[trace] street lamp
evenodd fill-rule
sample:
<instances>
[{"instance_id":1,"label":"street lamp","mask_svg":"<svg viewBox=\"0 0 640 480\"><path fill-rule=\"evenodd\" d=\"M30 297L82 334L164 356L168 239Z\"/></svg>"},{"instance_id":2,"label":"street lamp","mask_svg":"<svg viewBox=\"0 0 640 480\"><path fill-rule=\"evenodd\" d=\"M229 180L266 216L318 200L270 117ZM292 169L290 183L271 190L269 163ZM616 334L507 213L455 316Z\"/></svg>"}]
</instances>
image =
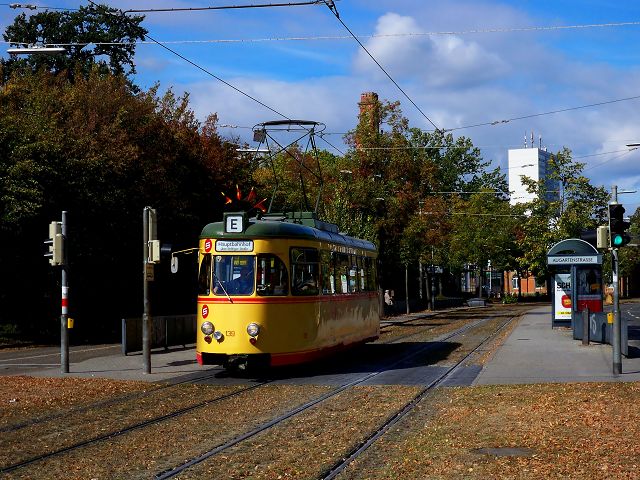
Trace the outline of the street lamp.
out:
<instances>
[{"instance_id":1,"label":"street lamp","mask_svg":"<svg viewBox=\"0 0 640 480\"><path fill-rule=\"evenodd\" d=\"M67 52L65 48L60 46L43 46L31 45L31 46L19 48L20 47L14 47L7 49L7 53L11 55L43 54L50 55Z\"/></svg>"},{"instance_id":2,"label":"street lamp","mask_svg":"<svg viewBox=\"0 0 640 480\"><path fill-rule=\"evenodd\" d=\"M247 148L236 148L236 152L243 153L270 153L270 149L260 148L255 149Z\"/></svg>"}]
</instances>

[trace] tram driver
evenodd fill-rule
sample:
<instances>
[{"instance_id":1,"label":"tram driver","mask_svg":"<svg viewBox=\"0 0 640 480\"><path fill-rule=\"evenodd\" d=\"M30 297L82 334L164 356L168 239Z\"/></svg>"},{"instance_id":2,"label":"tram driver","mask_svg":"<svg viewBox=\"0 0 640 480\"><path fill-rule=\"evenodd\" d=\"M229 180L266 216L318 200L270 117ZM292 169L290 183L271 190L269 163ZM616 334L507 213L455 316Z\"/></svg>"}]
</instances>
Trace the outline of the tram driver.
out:
<instances>
[{"instance_id":1,"label":"tram driver","mask_svg":"<svg viewBox=\"0 0 640 480\"><path fill-rule=\"evenodd\" d=\"M214 288L214 294L223 294L225 293L230 294L248 295L253 293L254 281L253 267L251 263L249 263L240 267L239 276L234 279L224 283L224 291L220 285L219 285Z\"/></svg>"}]
</instances>

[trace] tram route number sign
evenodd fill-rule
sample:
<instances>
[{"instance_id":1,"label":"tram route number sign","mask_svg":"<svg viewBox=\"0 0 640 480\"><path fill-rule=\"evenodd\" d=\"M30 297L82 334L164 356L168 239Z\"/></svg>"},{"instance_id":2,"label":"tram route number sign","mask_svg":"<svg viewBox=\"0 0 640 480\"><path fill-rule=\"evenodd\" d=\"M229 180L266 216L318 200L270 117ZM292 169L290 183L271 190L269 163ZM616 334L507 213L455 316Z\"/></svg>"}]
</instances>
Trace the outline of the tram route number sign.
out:
<instances>
[{"instance_id":1,"label":"tram route number sign","mask_svg":"<svg viewBox=\"0 0 640 480\"><path fill-rule=\"evenodd\" d=\"M244 215L233 215L227 214L225 217L225 233L242 233L244 230Z\"/></svg>"},{"instance_id":2,"label":"tram route number sign","mask_svg":"<svg viewBox=\"0 0 640 480\"><path fill-rule=\"evenodd\" d=\"M253 241L251 240L240 241L228 240L217 240L216 243L216 252L249 252L253 251Z\"/></svg>"}]
</instances>

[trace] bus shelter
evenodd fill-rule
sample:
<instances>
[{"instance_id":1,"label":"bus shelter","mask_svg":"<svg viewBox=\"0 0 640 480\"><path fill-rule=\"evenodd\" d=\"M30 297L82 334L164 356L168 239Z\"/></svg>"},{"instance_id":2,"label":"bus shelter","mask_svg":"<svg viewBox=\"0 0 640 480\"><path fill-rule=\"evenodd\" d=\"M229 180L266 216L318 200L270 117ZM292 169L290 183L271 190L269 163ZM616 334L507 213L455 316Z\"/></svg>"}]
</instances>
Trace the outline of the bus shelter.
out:
<instances>
[{"instance_id":1,"label":"bus shelter","mask_svg":"<svg viewBox=\"0 0 640 480\"><path fill-rule=\"evenodd\" d=\"M604 312L603 305L602 254L586 241L579 239L568 239L557 243L547 252L547 260L553 281L552 300L552 326L571 326L574 339L582 339L584 343L593 342L613 344L613 314ZM621 354L628 356L628 320L621 316ZM589 316L586 320L583 316L583 312Z\"/></svg>"}]
</instances>

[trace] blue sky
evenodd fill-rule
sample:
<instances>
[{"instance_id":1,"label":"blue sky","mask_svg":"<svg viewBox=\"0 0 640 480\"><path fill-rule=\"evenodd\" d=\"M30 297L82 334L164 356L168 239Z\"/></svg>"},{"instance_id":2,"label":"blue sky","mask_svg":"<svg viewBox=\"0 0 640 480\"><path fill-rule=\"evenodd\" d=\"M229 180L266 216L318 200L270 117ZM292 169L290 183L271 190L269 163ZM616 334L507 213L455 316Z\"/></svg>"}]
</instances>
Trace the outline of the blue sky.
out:
<instances>
[{"instance_id":1,"label":"blue sky","mask_svg":"<svg viewBox=\"0 0 640 480\"><path fill-rule=\"evenodd\" d=\"M628 151L625 144L640 141L640 98L593 107L474 128L461 127L621 99L640 95L640 2L533 0L508 1L396 0L340 0L335 3L343 21L353 31L427 116L440 128L458 128L453 134L470 137L492 164L506 168L507 149L521 147L532 131L550 151L571 148L575 158L586 163L585 174L597 185L640 190L640 150ZM351 38L318 39L318 37L343 37L349 34L324 5L197 12L148 13L143 24L156 40L173 42L169 47L286 116L325 122L331 143L341 146L340 133L355 127L360 92L376 91L381 99L400 100L411 125L429 130L433 128ZM217 111L221 124L238 126L221 128L221 133L249 140L248 127L280 117L155 45L139 45L136 54L137 74L134 80L144 88L157 83L178 93L188 92L199 119ZM109 5L125 9L273 3L280 0L141 1L107 1ZM18 11L0 3L0 27L3 31ZM632 213L640 204L640 192L619 197ZM80 4L64 0L49 0L35 5L76 8Z\"/></svg>"}]
</instances>

